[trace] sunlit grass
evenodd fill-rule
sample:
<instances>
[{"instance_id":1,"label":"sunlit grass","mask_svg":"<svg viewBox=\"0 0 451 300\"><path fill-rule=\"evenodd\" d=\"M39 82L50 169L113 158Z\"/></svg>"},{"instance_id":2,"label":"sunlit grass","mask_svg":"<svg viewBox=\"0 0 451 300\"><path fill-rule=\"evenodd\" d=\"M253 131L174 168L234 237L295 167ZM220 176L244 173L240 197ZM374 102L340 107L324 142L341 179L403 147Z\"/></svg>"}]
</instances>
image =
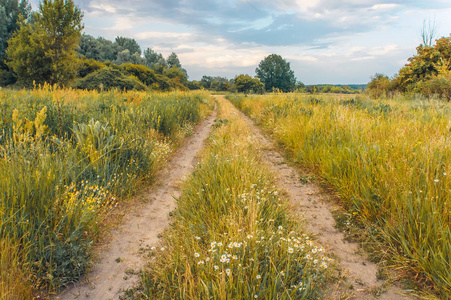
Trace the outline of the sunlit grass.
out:
<instances>
[{"instance_id":1,"label":"sunlit grass","mask_svg":"<svg viewBox=\"0 0 451 300\"><path fill-rule=\"evenodd\" d=\"M396 268L431 284L442 297L451 297L451 213L450 209L451 199L451 157L450 130L451 108L447 103L406 98L369 100L358 96L340 100L330 96L308 96L299 95L274 95L247 97L230 97L237 106L274 134L296 161L302 165L315 168L323 178L333 185L340 195L344 205L354 220L366 224L368 228L377 228L376 240L382 240L388 259L396 264Z\"/></svg>"},{"instance_id":2,"label":"sunlit grass","mask_svg":"<svg viewBox=\"0 0 451 300\"><path fill-rule=\"evenodd\" d=\"M193 126L207 110L207 95L200 93L177 93L159 94L108 92L103 93L55 89L47 86L30 91L0 90L0 223L1 260L0 295L17 295L30 294L32 290L45 287L51 291L78 279L87 269L90 259L89 253L98 232L100 220L109 210L121 208L123 198L131 195L139 184L151 181L156 170L162 166L180 138L192 131ZM9 256L10 263L5 262Z\"/></svg>"},{"instance_id":3,"label":"sunlit grass","mask_svg":"<svg viewBox=\"0 0 451 300\"><path fill-rule=\"evenodd\" d=\"M163 236L165 242L150 249L150 269L143 273L141 287L127 293L129 298L160 299L310 299L319 297L326 277L326 272L331 270L331 260L325 253L323 248L312 240L290 216L288 204L280 195L274 184L273 177L260 156L259 141L253 136L245 122L232 110L230 103L220 101L219 115L215 130L203 155L200 163L185 185L182 197L177 201L178 207L175 212L172 226Z\"/></svg>"}]
</instances>

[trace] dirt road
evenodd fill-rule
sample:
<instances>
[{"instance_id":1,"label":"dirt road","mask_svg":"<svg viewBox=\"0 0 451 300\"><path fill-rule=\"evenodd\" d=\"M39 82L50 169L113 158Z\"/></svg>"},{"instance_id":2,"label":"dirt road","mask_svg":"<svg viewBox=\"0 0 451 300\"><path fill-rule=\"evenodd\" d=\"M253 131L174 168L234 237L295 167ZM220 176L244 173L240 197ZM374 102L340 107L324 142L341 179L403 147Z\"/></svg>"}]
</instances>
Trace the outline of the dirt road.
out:
<instances>
[{"instance_id":1,"label":"dirt road","mask_svg":"<svg viewBox=\"0 0 451 300\"><path fill-rule=\"evenodd\" d=\"M137 272L144 266L146 261L142 250L154 246L158 246L159 240L158 236L169 224L169 213L175 209L176 205L174 197L180 197L180 184L193 170L197 155L204 145L205 140L209 135L216 116L215 112L195 128L195 132L175 154L164 169L156 175L157 182L150 192L142 197L149 200L145 206L127 215L119 228L112 231L111 240L105 248L99 251L100 261L94 265L91 271L82 282L70 287L54 299L118 299L122 291L132 287L138 280Z\"/></svg>"},{"instance_id":2,"label":"dirt road","mask_svg":"<svg viewBox=\"0 0 451 300\"><path fill-rule=\"evenodd\" d=\"M344 234L335 228L335 221L331 213L336 207L326 199L318 186L312 183L302 184L300 178L299 172L285 162L283 155L279 153L274 145L249 118L237 110L250 127L262 145L263 156L277 177L278 186L287 192L295 214L304 222L308 232L313 233L321 244L338 258L343 277L348 277L347 281L340 281L326 294L325 299L388 299L392 300L415 299L409 296L402 295L400 289L377 278L378 266L359 254L363 250L355 243L346 242Z\"/></svg>"}]
</instances>

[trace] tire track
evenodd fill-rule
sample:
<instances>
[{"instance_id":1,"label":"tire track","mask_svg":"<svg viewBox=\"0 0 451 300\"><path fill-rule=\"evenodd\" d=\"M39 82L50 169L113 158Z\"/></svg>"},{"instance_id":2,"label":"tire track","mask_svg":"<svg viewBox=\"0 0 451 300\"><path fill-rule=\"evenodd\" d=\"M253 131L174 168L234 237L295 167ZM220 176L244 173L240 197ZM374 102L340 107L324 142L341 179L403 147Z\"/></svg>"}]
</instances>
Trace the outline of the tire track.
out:
<instances>
[{"instance_id":1,"label":"tire track","mask_svg":"<svg viewBox=\"0 0 451 300\"><path fill-rule=\"evenodd\" d=\"M324 299L377 299L398 300L417 299L409 295L403 295L401 289L377 278L378 266L370 261L362 254L363 250L355 243L345 241L345 235L335 228L335 220L330 212L338 209L323 198L320 188L315 184L302 184L297 170L287 164L272 142L262 134L261 130L256 126L250 118L237 110L249 126L262 146L263 157L277 177L278 186L286 190L293 208L293 213L301 218L305 223L307 231L314 234L320 243L329 251L338 256L339 266L342 270L342 276L347 278L347 282L341 280L335 285L330 287L329 291L325 294Z\"/></svg>"},{"instance_id":2,"label":"tire track","mask_svg":"<svg viewBox=\"0 0 451 300\"><path fill-rule=\"evenodd\" d=\"M145 255L148 247L159 245L159 236L170 223L169 213L177 207L174 197L181 197L180 184L193 170L197 155L203 147L212 129L216 116L216 109L209 117L196 127L195 133L187 139L183 146L177 150L164 169L156 175L157 182L150 192L142 197L150 201L137 211L131 212L119 227L111 231L111 239L107 246L99 253L100 259L82 281L68 288L54 299L118 299L124 290L132 287L139 280L137 272L146 264Z\"/></svg>"}]
</instances>

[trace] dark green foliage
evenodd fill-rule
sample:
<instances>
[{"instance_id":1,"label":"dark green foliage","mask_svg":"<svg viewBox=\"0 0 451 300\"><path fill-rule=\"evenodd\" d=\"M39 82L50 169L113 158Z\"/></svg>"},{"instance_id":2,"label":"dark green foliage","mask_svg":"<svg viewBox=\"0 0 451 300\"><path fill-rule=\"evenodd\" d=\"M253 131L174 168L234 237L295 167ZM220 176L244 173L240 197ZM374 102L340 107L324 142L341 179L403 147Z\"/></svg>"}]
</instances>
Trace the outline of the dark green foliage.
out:
<instances>
[{"instance_id":1,"label":"dark green foliage","mask_svg":"<svg viewBox=\"0 0 451 300\"><path fill-rule=\"evenodd\" d=\"M66 84L75 77L77 69L76 62L75 50L79 44L81 32L83 26L81 22L83 15L80 9L76 6L72 0L43 0L39 6L39 13L34 14L33 18L33 22L26 24L24 20L21 21L21 28L10 40L8 51L8 64L14 71L17 75L19 80L25 83L30 83L34 81L41 83L46 82L52 84Z\"/></svg>"},{"instance_id":2,"label":"dark green foliage","mask_svg":"<svg viewBox=\"0 0 451 300\"><path fill-rule=\"evenodd\" d=\"M115 42L116 44L120 46L122 50L128 50L130 53L132 55L136 53L141 54L141 49L138 43L134 39L125 37L116 37Z\"/></svg>"},{"instance_id":3,"label":"dark green foliage","mask_svg":"<svg viewBox=\"0 0 451 300\"><path fill-rule=\"evenodd\" d=\"M135 77L127 77L120 72L120 71L109 68L104 68L90 74L76 82L75 87L79 89L96 90L108 90L112 89L129 90L147 90L146 86Z\"/></svg>"},{"instance_id":4,"label":"dark green foliage","mask_svg":"<svg viewBox=\"0 0 451 300\"><path fill-rule=\"evenodd\" d=\"M203 88L216 91L227 91L230 87L231 83L227 78L218 76L206 76L204 75L201 80L200 83Z\"/></svg>"},{"instance_id":5,"label":"dark green foliage","mask_svg":"<svg viewBox=\"0 0 451 300\"><path fill-rule=\"evenodd\" d=\"M145 65L155 70L157 73L162 74L164 70L167 66L167 63L161 53L157 53L153 50L150 48L148 48L144 51Z\"/></svg>"},{"instance_id":6,"label":"dark green foliage","mask_svg":"<svg viewBox=\"0 0 451 300\"><path fill-rule=\"evenodd\" d=\"M181 68L181 64L176 53L172 52L168 57L166 61L169 68L175 67L180 69Z\"/></svg>"},{"instance_id":7,"label":"dark green foliage","mask_svg":"<svg viewBox=\"0 0 451 300\"><path fill-rule=\"evenodd\" d=\"M85 34L85 33L81 35L79 46L77 50L77 52L83 56L84 56L89 59L92 59L102 61L102 57L100 51L101 43L96 39L92 36Z\"/></svg>"},{"instance_id":8,"label":"dark green foliage","mask_svg":"<svg viewBox=\"0 0 451 300\"><path fill-rule=\"evenodd\" d=\"M260 80L265 86L266 91L271 91L275 89L278 89L284 92L290 92L295 90L296 84L296 79L293 72L290 68L290 64L279 55L273 54L264 58L256 69L255 71L257 76Z\"/></svg>"},{"instance_id":9,"label":"dark green foliage","mask_svg":"<svg viewBox=\"0 0 451 300\"><path fill-rule=\"evenodd\" d=\"M199 90L203 88L202 83L200 81L196 81L195 80L191 81L188 81L187 85L185 86L191 90Z\"/></svg>"},{"instance_id":10,"label":"dark green foliage","mask_svg":"<svg viewBox=\"0 0 451 300\"><path fill-rule=\"evenodd\" d=\"M16 1L12 0L0 0L0 86L9 84L14 83L15 79L13 72L6 64L6 52L9 40L14 32L19 28L20 24L19 20L21 15L24 20L29 19L31 8L27 0Z\"/></svg>"}]
</instances>

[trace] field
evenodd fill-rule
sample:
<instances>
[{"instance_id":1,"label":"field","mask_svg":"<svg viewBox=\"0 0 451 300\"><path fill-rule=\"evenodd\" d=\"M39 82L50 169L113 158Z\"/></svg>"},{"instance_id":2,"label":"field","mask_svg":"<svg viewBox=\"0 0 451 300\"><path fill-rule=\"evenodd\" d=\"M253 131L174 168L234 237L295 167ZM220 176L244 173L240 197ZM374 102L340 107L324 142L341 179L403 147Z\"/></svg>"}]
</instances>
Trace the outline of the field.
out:
<instances>
[{"instance_id":1,"label":"field","mask_svg":"<svg viewBox=\"0 0 451 300\"><path fill-rule=\"evenodd\" d=\"M152 181L155 171L163 166L180 139L192 133L194 124L208 111L206 93L183 93L149 94L137 92L92 92L56 89L50 86L43 86L30 91L14 91L0 88L0 299L27 299L39 289L53 290L79 279L89 265L91 249L98 236L100 225L109 212L126 204L125 199L135 193L136 188Z\"/></svg>"},{"instance_id":2,"label":"field","mask_svg":"<svg viewBox=\"0 0 451 300\"><path fill-rule=\"evenodd\" d=\"M446 102L403 97L371 100L364 95L321 95L287 94L247 95L232 94L213 98L206 92L147 93L143 92L93 92L59 89L46 85L29 91L0 90L0 299L25 299L57 292L70 283L78 281L92 266L92 253L113 212L128 211L129 198L158 179L168 186L184 180L176 200L176 208L164 224L165 232L158 232L147 223L155 236L154 244L141 247L138 256L150 264L144 269L127 270L125 274L111 274L124 281L130 276L139 274L139 285L130 287L122 297L130 299L314 299L329 297L332 284L340 284L340 257L332 245L322 245L305 228L295 213L301 206L290 200L290 192L280 188L277 173L268 160L262 138L236 108L245 113L274 140L291 161L309 175L296 174L296 180L301 185L311 180L323 186L325 193L334 195L343 210L337 217L337 226L371 251L371 258L386 267L376 276L381 277L391 268L407 288L420 290L420 294L446 299L451 293L451 211L451 147L451 110ZM189 151L187 136L199 133L199 128L204 129L206 142L196 163L190 162L194 170L188 178L162 178L161 170L173 168L170 157L177 157L177 150ZM362 294L381 293L390 287L369 285ZM214 115L207 118L213 108L214 101L217 115L214 126L198 123L204 118L213 121ZM352 284L345 282L347 296L356 295ZM115 265L120 266L124 257L115 257ZM154 202L143 204L151 210Z\"/></svg>"},{"instance_id":3,"label":"field","mask_svg":"<svg viewBox=\"0 0 451 300\"><path fill-rule=\"evenodd\" d=\"M218 117L214 132L198 166L185 184L182 197L177 200L178 208L174 213L174 221L171 227L164 235L164 244L151 248L150 256L153 262L149 271L142 274L142 283L139 289L128 293L129 298L148 299L307 299L319 297L323 291L328 269L332 264L324 249L310 238L297 221L291 218L287 202L275 185L272 174L261 156L261 146L244 121L238 116L230 102L220 99Z\"/></svg>"},{"instance_id":4,"label":"field","mask_svg":"<svg viewBox=\"0 0 451 300\"><path fill-rule=\"evenodd\" d=\"M311 96L298 94L261 96L229 96L230 100L239 108L272 134L297 164L317 174L338 193L340 201L346 210L345 224L353 224L361 228L371 240L375 259L386 260L396 270L410 280L414 279L435 291L440 298L448 298L451 293L451 210L450 178L451 170L450 126L451 110L446 102L404 98L370 100L363 96L338 97L319 95Z\"/></svg>"}]
</instances>

